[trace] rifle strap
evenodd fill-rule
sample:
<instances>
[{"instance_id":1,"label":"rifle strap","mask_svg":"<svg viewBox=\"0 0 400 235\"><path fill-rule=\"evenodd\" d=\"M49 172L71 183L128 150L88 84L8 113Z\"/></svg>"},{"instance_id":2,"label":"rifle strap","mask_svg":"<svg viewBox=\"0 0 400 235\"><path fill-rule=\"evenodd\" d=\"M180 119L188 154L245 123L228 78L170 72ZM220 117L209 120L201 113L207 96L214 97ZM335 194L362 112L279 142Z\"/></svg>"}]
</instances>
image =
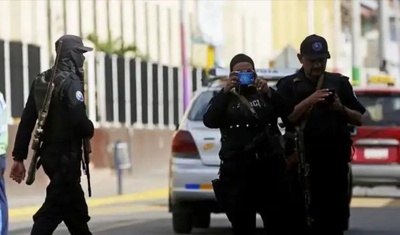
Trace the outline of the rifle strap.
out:
<instances>
[{"instance_id":1,"label":"rifle strap","mask_svg":"<svg viewBox=\"0 0 400 235\"><path fill-rule=\"evenodd\" d=\"M304 116L299 125L298 128L300 128L300 130L304 130L305 127L310 115L312 110L314 106L313 104L305 113ZM315 91L316 91L320 89L321 89L324 79L324 75L323 75L319 78Z\"/></svg>"},{"instance_id":2,"label":"rifle strap","mask_svg":"<svg viewBox=\"0 0 400 235\"><path fill-rule=\"evenodd\" d=\"M235 91L237 90L232 90L231 92L238 97L242 104L244 104L250 111L254 117L258 120L259 118L257 113L254 108L253 108L249 102L244 96L240 95Z\"/></svg>"}]
</instances>

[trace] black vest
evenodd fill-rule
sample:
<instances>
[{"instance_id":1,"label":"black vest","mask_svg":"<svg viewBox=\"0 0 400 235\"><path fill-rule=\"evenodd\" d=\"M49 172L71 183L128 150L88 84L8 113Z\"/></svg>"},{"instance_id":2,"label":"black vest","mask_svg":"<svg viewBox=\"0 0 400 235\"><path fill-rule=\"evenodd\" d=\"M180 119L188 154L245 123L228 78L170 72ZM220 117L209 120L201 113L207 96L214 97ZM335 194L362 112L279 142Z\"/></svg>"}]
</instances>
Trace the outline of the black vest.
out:
<instances>
[{"instance_id":1,"label":"black vest","mask_svg":"<svg viewBox=\"0 0 400 235\"><path fill-rule=\"evenodd\" d=\"M54 142L58 143L63 142L70 142L73 138L74 134L74 130L71 130L68 119L69 115L67 107L63 104L62 99L62 86L66 79L69 79L64 72L59 71L54 80L55 85L52 96L46 121L43 127L43 133L41 138L45 143ZM38 118L44 102L48 87L48 82L50 79L51 74L51 70L47 70L37 76L34 82L34 94L36 109L38 113Z\"/></svg>"},{"instance_id":2,"label":"black vest","mask_svg":"<svg viewBox=\"0 0 400 235\"><path fill-rule=\"evenodd\" d=\"M253 106L258 115L258 120L254 117L248 107L240 101L240 99L233 94L230 94L231 98L226 110L225 123L225 127L220 129L222 138L220 155L222 160L228 160L223 157L231 158L225 155L245 155L249 153L243 153L243 149L251 143L254 143L254 138L263 134L267 129L269 135L262 137L262 143L258 143L256 147L257 151L265 152L267 151L271 154L275 154L282 149L278 146L274 146L279 140L280 133L277 124L277 115L271 104L270 104L263 98L261 94L255 93L246 97Z\"/></svg>"}]
</instances>

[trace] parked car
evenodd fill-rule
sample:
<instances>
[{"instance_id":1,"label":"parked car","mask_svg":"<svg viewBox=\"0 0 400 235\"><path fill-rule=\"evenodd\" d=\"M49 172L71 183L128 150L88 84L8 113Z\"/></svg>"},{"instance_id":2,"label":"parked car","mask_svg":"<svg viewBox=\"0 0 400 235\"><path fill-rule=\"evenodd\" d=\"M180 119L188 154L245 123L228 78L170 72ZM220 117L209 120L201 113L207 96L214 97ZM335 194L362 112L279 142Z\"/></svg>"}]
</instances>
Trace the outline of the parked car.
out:
<instances>
[{"instance_id":1,"label":"parked car","mask_svg":"<svg viewBox=\"0 0 400 235\"><path fill-rule=\"evenodd\" d=\"M217 179L220 161L219 157L220 143L220 131L217 129L210 129L204 126L202 119L210 100L215 94L221 90L224 84L224 79L230 72L225 69L218 68L210 71L211 76L203 81L204 87L196 91L174 134L172 142L172 148L170 160L169 181L169 210L172 214L173 230L178 234L190 233L193 227L206 228L210 227L211 213L221 213L223 212L217 205L211 183L212 179ZM260 69L256 71L259 76L268 80L272 87L280 77L293 73L293 70L280 71L282 70Z\"/></svg>"},{"instance_id":2,"label":"parked car","mask_svg":"<svg viewBox=\"0 0 400 235\"><path fill-rule=\"evenodd\" d=\"M355 153L352 160L353 178L354 186L364 186L371 187L384 185L400 187L400 89L393 87L370 87L368 88L356 88L355 93L360 102L365 106L367 110L363 120L363 126L357 128L353 140L355 148Z\"/></svg>"}]
</instances>

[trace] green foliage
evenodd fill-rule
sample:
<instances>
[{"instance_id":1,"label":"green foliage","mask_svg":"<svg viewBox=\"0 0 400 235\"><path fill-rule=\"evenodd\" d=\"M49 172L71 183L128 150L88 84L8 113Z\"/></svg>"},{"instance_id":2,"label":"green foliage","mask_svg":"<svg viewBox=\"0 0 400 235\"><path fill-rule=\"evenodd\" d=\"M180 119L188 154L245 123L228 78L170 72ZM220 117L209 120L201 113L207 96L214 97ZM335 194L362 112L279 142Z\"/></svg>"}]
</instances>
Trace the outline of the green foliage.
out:
<instances>
[{"instance_id":1,"label":"green foliage","mask_svg":"<svg viewBox=\"0 0 400 235\"><path fill-rule=\"evenodd\" d=\"M136 45L132 44L125 45L125 44L121 37L117 38L118 39L113 39L109 36L110 39L104 42L105 41L100 41L98 35L94 33L91 33L85 38L90 41L94 44L96 50L104 52L108 54L114 54L122 56L128 53L132 54L136 57L138 57L144 59L148 59L148 56L141 53Z\"/></svg>"}]
</instances>

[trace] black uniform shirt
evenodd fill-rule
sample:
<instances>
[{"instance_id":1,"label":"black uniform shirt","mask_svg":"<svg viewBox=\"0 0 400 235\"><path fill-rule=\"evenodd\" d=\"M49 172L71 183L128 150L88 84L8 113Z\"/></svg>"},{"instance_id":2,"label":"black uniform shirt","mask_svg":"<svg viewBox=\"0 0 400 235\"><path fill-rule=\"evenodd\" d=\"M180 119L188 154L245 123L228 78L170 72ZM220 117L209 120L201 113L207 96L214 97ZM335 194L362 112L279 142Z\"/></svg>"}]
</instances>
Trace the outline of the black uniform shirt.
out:
<instances>
[{"instance_id":1,"label":"black uniform shirt","mask_svg":"<svg viewBox=\"0 0 400 235\"><path fill-rule=\"evenodd\" d=\"M68 117L71 124L71 131L74 131L76 136L81 138L92 137L94 133L94 127L92 122L87 118L81 84L79 78L74 73L68 73L69 76L61 80L57 73L55 80L56 88L59 86L59 89L54 90L59 90L60 97L58 97L54 91L51 99L61 99L67 109L67 111L70 115ZM33 130L35 126L38 116L38 112L35 100L35 80L31 86L29 95L23 111L16 135L13 152L12 153L14 160L21 161L27 158L28 150ZM51 74L49 70L45 72L46 80L48 81ZM63 76L66 72L63 72L59 75ZM36 79L40 79L39 75Z\"/></svg>"},{"instance_id":2,"label":"black uniform shirt","mask_svg":"<svg viewBox=\"0 0 400 235\"><path fill-rule=\"evenodd\" d=\"M316 105L311 112L305 128L305 132L316 136L329 138L329 135L337 131L342 127L347 125L347 121L344 116L335 111L330 109L327 105ZM291 101L294 106L298 104L315 92L317 84L316 82L312 82L306 78L303 69L300 69L297 73L280 79L277 85L277 91ZM336 92L342 104L348 108L360 112L362 115L365 111L364 106L360 103L356 97L348 77L340 76L325 72L325 80L321 88L331 88L326 86L326 79L341 79L338 82L340 88ZM283 119L286 126L286 130L290 132L294 132L294 125L286 119ZM290 149L294 149L294 144L288 144L291 145Z\"/></svg>"},{"instance_id":3,"label":"black uniform shirt","mask_svg":"<svg viewBox=\"0 0 400 235\"><path fill-rule=\"evenodd\" d=\"M262 96L256 92L250 92L245 95L250 104L258 114L259 120L255 119L248 107L241 102L232 92L225 93L221 90L210 102L207 110L203 118L204 125L210 128L219 128L221 131L223 142L222 140L221 152L231 152L238 151L253 140L254 137L262 132L267 124L271 124L272 130L279 131L277 124L277 118L280 116L286 116L292 112L293 107L287 104L289 102L271 88L272 97Z\"/></svg>"}]
</instances>

